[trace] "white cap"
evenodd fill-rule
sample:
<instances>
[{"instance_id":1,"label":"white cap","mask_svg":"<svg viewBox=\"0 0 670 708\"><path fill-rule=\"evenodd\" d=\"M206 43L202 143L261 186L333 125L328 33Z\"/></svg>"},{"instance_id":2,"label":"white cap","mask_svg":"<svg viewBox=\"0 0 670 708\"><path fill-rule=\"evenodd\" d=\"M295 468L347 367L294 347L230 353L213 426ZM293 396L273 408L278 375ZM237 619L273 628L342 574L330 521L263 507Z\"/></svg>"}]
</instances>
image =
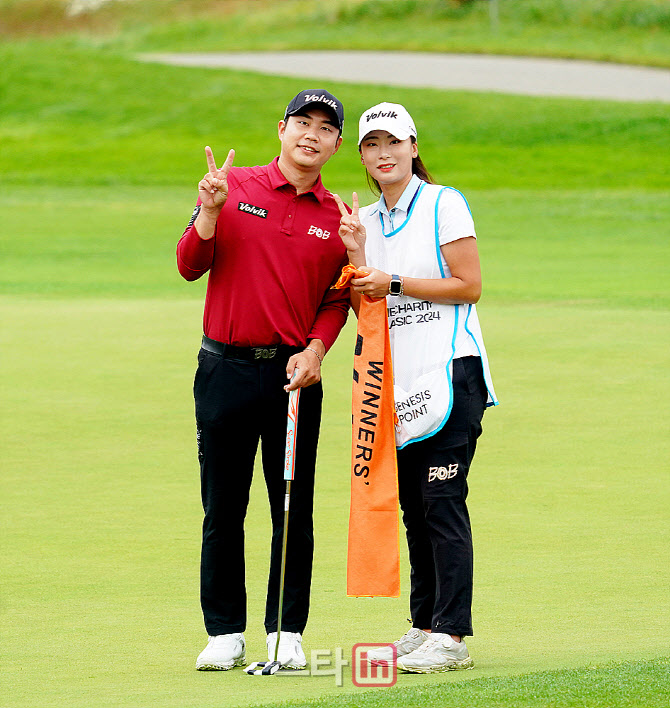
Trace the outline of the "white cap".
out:
<instances>
[{"instance_id":1,"label":"white cap","mask_svg":"<svg viewBox=\"0 0 670 708\"><path fill-rule=\"evenodd\" d=\"M380 103L370 108L363 113L359 121L359 145L368 133L377 130L385 130L400 140L405 140L413 135L416 139L417 133L413 120L403 105L391 103Z\"/></svg>"}]
</instances>

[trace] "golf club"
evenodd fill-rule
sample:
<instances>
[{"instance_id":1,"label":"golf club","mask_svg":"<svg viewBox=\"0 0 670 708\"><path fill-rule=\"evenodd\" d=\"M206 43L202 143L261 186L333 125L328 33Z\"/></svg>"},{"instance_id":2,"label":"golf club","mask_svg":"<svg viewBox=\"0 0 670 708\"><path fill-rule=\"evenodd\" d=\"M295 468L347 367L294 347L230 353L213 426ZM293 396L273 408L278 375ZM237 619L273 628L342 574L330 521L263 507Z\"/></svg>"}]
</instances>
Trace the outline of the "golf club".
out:
<instances>
[{"instance_id":1,"label":"golf club","mask_svg":"<svg viewBox=\"0 0 670 708\"><path fill-rule=\"evenodd\" d=\"M277 635L273 662L254 662L243 670L250 675L273 675L281 668L281 664L278 660L278 654L280 642L283 610L283 601L288 529L291 485L294 475L295 465L296 441L298 417L298 409L300 388L289 392L284 469L284 477L286 484L285 491L283 535L282 544L277 626Z\"/></svg>"}]
</instances>

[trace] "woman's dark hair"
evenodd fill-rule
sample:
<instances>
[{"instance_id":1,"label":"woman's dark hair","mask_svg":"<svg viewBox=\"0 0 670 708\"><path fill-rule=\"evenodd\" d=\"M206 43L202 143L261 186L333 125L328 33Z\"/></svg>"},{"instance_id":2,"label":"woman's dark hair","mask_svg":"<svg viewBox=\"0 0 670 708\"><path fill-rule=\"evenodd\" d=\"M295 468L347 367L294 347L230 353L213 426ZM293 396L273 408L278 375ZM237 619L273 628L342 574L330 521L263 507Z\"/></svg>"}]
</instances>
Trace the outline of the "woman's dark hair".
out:
<instances>
[{"instance_id":1,"label":"woman's dark hair","mask_svg":"<svg viewBox=\"0 0 670 708\"><path fill-rule=\"evenodd\" d=\"M420 156L419 155L412 159L412 173L418 176L422 180L430 184L436 184L422 161ZM373 193L378 197L381 193L381 187L377 180L373 178L366 169L366 177L368 186ZM410 136L412 143L416 143L416 139L414 136Z\"/></svg>"}]
</instances>

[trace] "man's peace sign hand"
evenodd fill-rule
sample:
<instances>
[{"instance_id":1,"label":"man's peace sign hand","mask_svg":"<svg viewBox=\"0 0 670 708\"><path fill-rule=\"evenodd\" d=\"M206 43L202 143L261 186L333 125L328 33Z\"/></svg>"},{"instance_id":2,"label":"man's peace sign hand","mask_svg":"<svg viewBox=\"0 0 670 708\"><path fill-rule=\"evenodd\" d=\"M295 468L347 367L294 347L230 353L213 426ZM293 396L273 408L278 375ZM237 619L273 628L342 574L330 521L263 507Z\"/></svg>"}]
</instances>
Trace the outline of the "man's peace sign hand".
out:
<instances>
[{"instance_id":1,"label":"man's peace sign hand","mask_svg":"<svg viewBox=\"0 0 670 708\"><path fill-rule=\"evenodd\" d=\"M355 266L365 265L365 251L366 231L360 221L359 214L359 202L357 193L353 191L352 198L352 211L350 215L345 205L340 197L336 194L333 195L339 209L341 216L340 227L338 233L348 252L350 262Z\"/></svg>"},{"instance_id":2,"label":"man's peace sign hand","mask_svg":"<svg viewBox=\"0 0 670 708\"><path fill-rule=\"evenodd\" d=\"M200 182L198 186L198 190L199 196L203 209L220 211L227 199L228 195L228 189L227 176L233 164L235 153L233 149L230 150L224 164L220 169L216 167L216 163L211 149L208 145L205 149L207 161L209 171Z\"/></svg>"}]
</instances>

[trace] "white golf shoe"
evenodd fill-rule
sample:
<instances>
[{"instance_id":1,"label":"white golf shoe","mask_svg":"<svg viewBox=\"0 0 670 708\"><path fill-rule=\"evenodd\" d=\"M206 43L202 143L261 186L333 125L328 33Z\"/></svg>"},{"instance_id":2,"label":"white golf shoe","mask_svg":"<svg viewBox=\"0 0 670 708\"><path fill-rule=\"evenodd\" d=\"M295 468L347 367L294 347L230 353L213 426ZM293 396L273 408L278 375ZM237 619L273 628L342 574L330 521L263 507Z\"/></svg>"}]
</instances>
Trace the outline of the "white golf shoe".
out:
<instances>
[{"instance_id":1,"label":"white golf shoe","mask_svg":"<svg viewBox=\"0 0 670 708\"><path fill-rule=\"evenodd\" d=\"M396 648L396 657L399 658L408 654L418 648L429 639L431 635L418 628L411 628L407 633L392 643ZM390 645L371 650L367 652L367 659L370 663L375 664L382 663L387 666L393 659L393 651Z\"/></svg>"},{"instance_id":2,"label":"white golf shoe","mask_svg":"<svg viewBox=\"0 0 670 708\"><path fill-rule=\"evenodd\" d=\"M196 661L196 670L227 670L237 666L242 666L246 664L245 645L244 635L241 633L231 633L222 635L210 636L207 645L198 657Z\"/></svg>"},{"instance_id":3,"label":"white golf shoe","mask_svg":"<svg viewBox=\"0 0 670 708\"><path fill-rule=\"evenodd\" d=\"M464 641L458 642L454 641L450 635L439 633L431 633L427 641L410 653L398 659L397 667L402 670L415 673L435 673L453 670L473 669L474 665Z\"/></svg>"},{"instance_id":4,"label":"white golf shoe","mask_svg":"<svg viewBox=\"0 0 670 708\"><path fill-rule=\"evenodd\" d=\"M300 633L287 632L282 631L280 637L278 654L277 659L281 664L281 668L290 669L302 669L306 668L306 658L301 645L302 638ZM268 633L266 642L268 651L268 659L270 662L274 661L277 636L276 632Z\"/></svg>"}]
</instances>

